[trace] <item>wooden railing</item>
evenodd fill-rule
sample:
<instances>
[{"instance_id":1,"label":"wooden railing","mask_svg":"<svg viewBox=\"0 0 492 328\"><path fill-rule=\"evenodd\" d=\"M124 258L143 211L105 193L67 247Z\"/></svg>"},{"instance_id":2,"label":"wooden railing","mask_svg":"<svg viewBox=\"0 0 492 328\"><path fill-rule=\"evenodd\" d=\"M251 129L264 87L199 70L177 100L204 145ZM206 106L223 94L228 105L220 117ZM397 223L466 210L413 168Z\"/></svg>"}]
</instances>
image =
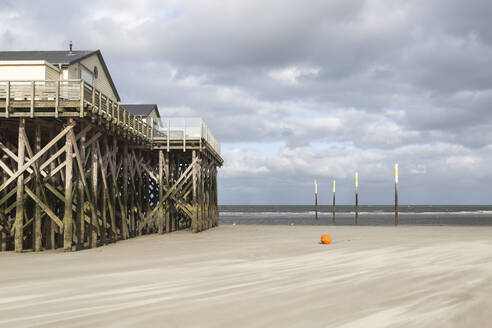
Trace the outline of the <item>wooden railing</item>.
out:
<instances>
[{"instance_id":1,"label":"wooden railing","mask_svg":"<svg viewBox=\"0 0 492 328\"><path fill-rule=\"evenodd\" d=\"M83 118L85 114L85 110L87 103L92 111L104 117L108 120L135 135L141 137L151 140L153 134L152 127L146 123L145 119L135 116L114 100L89 84L82 80L38 80L34 81L0 81L0 102L4 101L5 117L10 117L12 110L11 105L15 102L29 102L30 109L29 114L30 117L35 117L42 110L36 105L42 102L45 104L42 108L43 114L46 117L46 102L53 102L53 115L57 118L64 107L74 108L74 101L78 105L75 107ZM62 106L68 102L71 103L66 106Z\"/></svg>"},{"instance_id":2,"label":"wooden railing","mask_svg":"<svg viewBox=\"0 0 492 328\"><path fill-rule=\"evenodd\" d=\"M182 118L172 117L174 118L168 118L154 119L154 132L153 140L166 143L169 148L170 141L177 141L175 140L183 141L183 146L186 150L186 141L195 140L199 140L201 144L205 140L213 150L220 156L221 148L220 144L202 118L193 117L189 118L180 117Z\"/></svg>"},{"instance_id":3,"label":"wooden railing","mask_svg":"<svg viewBox=\"0 0 492 328\"><path fill-rule=\"evenodd\" d=\"M4 101L4 118L13 115L11 105L15 102L21 102L28 103L29 112L23 111L17 114L31 117L42 116L46 117L52 113L54 117L59 117L60 113L68 109L83 118L86 114L86 110L91 111L132 134L150 141L166 142L169 148L170 140L182 140L185 150L187 140L200 140L200 144L205 140L220 156L220 145L207 126L201 118L169 118L153 121L151 125L147 124L146 119L134 115L116 101L83 80L41 80L37 81L0 81L0 114L2 110L2 101ZM41 103L42 101L44 106L35 106ZM47 110L54 110L48 113Z\"/></svg>"}]
</instances>

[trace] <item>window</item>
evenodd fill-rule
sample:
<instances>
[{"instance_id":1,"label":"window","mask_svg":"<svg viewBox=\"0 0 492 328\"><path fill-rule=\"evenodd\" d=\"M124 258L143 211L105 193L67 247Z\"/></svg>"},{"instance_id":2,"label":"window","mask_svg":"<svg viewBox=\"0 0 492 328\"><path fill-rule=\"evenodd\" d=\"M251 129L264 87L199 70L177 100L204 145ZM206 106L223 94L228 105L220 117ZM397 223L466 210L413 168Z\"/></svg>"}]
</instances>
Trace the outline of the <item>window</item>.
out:
<instances>
[{"instance_id":1,"label":"window","mask_svg":"<svg viewBox=\"0 0 492 328\"><path fill-rule=\"evenodd\" d=\"M81 79L90 84L94 83L93 82L93 74L91 72L84 68L82 68L81 73Z\"/></svg>"},{"instance_id":2,"label":"window","mask_svg":"<svg viewBox=\"0 0 492 328\"><path fill-rule=\"evenodd\" d=\"M94 75L94 79L97 79L98 77L98 70L97 66L94 66L93 73Z\"/></svg>"}]
</instances>

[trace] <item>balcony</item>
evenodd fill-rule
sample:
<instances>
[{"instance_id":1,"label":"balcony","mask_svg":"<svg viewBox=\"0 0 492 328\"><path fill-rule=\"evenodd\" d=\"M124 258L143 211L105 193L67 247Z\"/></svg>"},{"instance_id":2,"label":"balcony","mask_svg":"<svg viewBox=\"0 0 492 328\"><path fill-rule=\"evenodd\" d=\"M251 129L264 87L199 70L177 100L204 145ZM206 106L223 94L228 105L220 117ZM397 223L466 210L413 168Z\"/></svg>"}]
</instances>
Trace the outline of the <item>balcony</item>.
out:
<instances>
[{"instance_id":1,"label":"balcony","mask_svg":"<svg viewBox=\"0 0 492 328\"><path fill-rule=\"evenodd\" d=\"M172 118L154 119L153 124L149 124L146 118L135 116L117 102L82 80L39 80L37 81L0 81L0 117L28 117L32 118L39 117L84 117L90 112L104 119L111 124L151 143L168 143L182 141L185 150L188 141L196 141L207 145L220 156L220 145L202 118Z\"/></svg>"},{"instance_id":2,"label":"balcony","mask_svg":"<svg viewBox=\"0 0 492 328\"><path fill-rule=\"evenodd\" d=\"M154 128L153 141L167 144L169 145L171 141L182 141L185 148L186 148L186 141L197 141L201 143L204 141L220 156L221 149L220 144L214 136L202 118L174 118L168 118L154 119Z\"/></svg>"}]
</instances>

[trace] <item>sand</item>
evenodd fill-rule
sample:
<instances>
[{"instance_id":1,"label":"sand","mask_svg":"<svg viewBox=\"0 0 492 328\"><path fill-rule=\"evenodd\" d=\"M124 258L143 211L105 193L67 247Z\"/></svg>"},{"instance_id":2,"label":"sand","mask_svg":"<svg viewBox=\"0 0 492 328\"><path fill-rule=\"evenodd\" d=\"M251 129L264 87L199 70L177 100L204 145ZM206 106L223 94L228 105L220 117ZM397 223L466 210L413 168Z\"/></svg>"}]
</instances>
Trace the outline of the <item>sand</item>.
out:
<instances>
[{"instance_id":1,"label":"sand","mask_svg":"<svg viewBox=\"0 0 492 328\"><path fill-rule=\"evenodd\" d=\"M242 226L222 226L199 234L193 234L184 231L171 234L146 236L95 249L72 253L50 252L17 254L0 252L0 327L131 327L425 327L492 327L492 227L400 226L396 227ZM330 245L320 245L319 240L321 233L331 233L334 242Z\"/></svg>"}]
</instances>

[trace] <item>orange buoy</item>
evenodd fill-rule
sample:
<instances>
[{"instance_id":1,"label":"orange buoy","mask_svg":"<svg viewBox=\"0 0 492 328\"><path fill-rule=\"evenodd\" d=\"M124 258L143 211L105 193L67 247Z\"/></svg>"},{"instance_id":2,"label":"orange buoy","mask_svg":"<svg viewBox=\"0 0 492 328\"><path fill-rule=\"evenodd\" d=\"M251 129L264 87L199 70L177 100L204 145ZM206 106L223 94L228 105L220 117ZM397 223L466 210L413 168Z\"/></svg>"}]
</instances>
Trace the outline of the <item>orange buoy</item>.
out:
<instances>
[{"instance_id":1,"label":"orange buoy","mask_svg":"<svg viewBox=\"0 0 492 328\"><path fill-rule=\"evenodd\" d=\"M323 234L321 237L321 243L324 244L329 244L331 243L331 239L330 235L326 234Z\"/></svg>"}]
</instances>

